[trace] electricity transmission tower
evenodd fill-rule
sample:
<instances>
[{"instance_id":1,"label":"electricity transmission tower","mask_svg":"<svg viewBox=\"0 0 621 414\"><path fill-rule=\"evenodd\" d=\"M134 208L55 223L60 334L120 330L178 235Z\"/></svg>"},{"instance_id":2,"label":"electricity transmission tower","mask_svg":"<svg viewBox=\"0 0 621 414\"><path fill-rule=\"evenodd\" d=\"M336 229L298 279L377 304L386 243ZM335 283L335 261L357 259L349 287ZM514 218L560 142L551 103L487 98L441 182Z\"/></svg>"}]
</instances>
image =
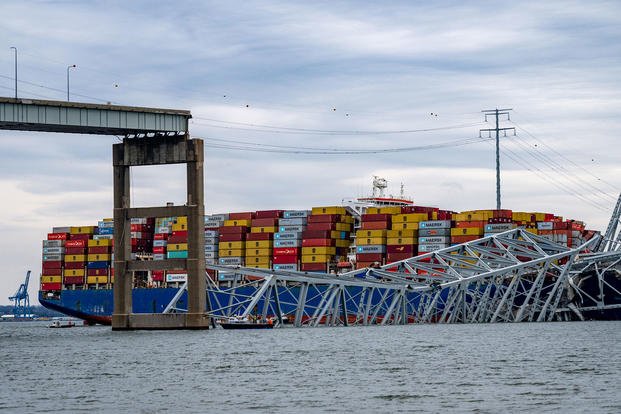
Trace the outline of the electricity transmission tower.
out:
<instances>
[{"instance_id":1,"label":"electricity transmission tower","mask_svg":"<svg viewBox=\"0 0 621 414\"><path fill-rule=\"evenodd\" d=\"M491 132L495 132L496 146L496 209L501 209L500 173L500 150L499 144L500 132L501 130L506 138L508 130L512 130L515 136L516 132L515 127L499 128L499 116L506 115L508 120L510 120L509 112L511 108L504 109L484 110L482 112L485 116L485 121L487 122L489 116L495 116L495 128L484 129L480 129L479 136L481 137L481 132L487 132L491 138Z\"/></svg>"}]
</instances>

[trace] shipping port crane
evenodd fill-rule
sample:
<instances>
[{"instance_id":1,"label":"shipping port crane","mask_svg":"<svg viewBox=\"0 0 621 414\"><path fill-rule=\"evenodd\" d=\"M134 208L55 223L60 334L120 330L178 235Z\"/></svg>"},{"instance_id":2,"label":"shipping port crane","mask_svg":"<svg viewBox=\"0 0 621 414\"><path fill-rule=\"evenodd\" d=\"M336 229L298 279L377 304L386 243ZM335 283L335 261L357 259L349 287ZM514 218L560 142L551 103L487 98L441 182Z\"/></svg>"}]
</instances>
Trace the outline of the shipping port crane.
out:
<instances>
[{"instance_id":1,"label":"shipping port crane","mask_svg":"<svg viewBox=\"0 0 621 414\"><path fill-rule=\"evenodd\" d=\"M9 300L14 302L13 310L13 314L15 318L22 318L26 319L31 317L30 301L29 300L28 288L31 271L28 269L25 280L19 287L17 291L13 296L9 297Z\"/></svg>"}]
</instances>

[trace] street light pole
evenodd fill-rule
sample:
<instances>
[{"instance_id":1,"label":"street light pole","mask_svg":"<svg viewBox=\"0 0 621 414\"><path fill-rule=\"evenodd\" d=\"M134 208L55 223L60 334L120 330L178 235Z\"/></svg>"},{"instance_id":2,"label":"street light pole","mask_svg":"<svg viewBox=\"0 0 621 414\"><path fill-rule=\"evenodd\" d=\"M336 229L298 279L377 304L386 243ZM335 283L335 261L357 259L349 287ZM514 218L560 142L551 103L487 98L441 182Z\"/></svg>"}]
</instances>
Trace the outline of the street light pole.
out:
<instances>
[{"instance_id":1,"label":"street light pole","mask_svg":"<svg viewBox=\"0 0 621 414\"><path fill-rule=\"evenodd\" d=\"M9 48L14 50L15 71L15 99L19 98L18 97L18 91L17 93L18 87L18 61L17 63L18 57L17 48L12 46L12 47Z\"/></svg>"},{"instance_id":2,"label":"street light pole","mask_svg":"<svg viewBox=\"0 0 621 414\"><path fill-rule=\"evenodd\" d=\"M70 99L70 85L69 76L69 72L71 68L76 68L76 66L74 63L73 65L69 65L67 68L67 100L69 103Z\"/></svg>"}]
</instances>

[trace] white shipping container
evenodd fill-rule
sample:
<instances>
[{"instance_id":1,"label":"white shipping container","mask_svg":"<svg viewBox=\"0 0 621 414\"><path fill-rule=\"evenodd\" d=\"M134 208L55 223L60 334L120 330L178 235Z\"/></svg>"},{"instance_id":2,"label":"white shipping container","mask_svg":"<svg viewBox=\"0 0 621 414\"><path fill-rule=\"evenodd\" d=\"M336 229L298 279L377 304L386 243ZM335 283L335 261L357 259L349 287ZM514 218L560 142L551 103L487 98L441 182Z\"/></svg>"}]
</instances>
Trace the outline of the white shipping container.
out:
<instances>
[{"instance_id":1,"label":"white shipping container","mask_svg":"<svg viewBox=\"0 0 621 414\"><path fill-rule=\"evenodd\" d=\"M161 254L157 253L159 254L153 254L153 260L166 260L166 254Z\"/></svg>"},{"instance_id":2,"label":"white shipping container","mask_svg":"<svg viewBox=\"0 0 621 414\"><path fill-rule=\"evenodd\" d=\"M147 218L131 218L130 221L131 224L147 224Z\"/></svg>"},{"instance_id":3,"label":"white shipping container","mask_svg":"<svg viewBox=\"0 0 621 414\"><path fill-rule=\"evenodd\" d=\"M214 259L218 258L218 252L210 251L206 251L205 254L205 258L208 259Z\"/></svg>"},{"instance_id":4,"label":"white shipping container","mask_svg":"<svg viewBox=\"0 0 621 414\"><path fill-rule=\"evenodd\" d=\"M205 242L206 246L208 243L209 245L216 244L216 246L219 242L219 238L205 238Z\"/></svg>"},{"instance_id":5,"label":"white shipping container","mask_svg":"<svg viewBox=\"0 0 621 414\"><path fill-rule=\"evenodd\" d=\"M242 265L243 258L241 257L222 257L220 258L219 259L219 264L222 265Z\"/></svg>"},{"instance_id":6,"label":"white shipping container","mask_svg":"<svg viewBox=\"0 0 621 414\"><path fill-rule=\"evenodd\" d=\"M419 244L450 244L450 237L446 236L434 236L430 237L419 237Z\"/></svg>"},{"instance_id":7,"label":"white shipping container","mask_svg":"<svg viewBox=\"0 0 621 414\"><path fill-rule=\"evenodd\" d=\"M307 223L307 218L305 217L302 217L298 218L283 218L279 219L279 226L305 226Z\"/></svg>"},{"instance_id":8,"label":"white shipping container","mask_svg":"<svg viewBox=\"0 0 621 414\"><path fill-rule=\"evenodd\" d=\"M305 230L305 226L299 225L295 226L281 226L279 227L279 231L280 233L287 232L301 232Z\"/></svg>"},{"instance_id":9,"label":"white shipping container","mask_svg":"<svg viewBox=\"0 0 621 414\"><path fill-rule=\"evenodd\" d=\"M419 253L423 252L428 253L426 252L431 252L449 247L449 245L447 244L419 244L418 249Z\"/></svg>"},{"instance_id":10,"label":"white shipping container","mask_svg":"<svg viewBox=\"0 0 621 414\"><path fill-rule=\"evenodd\" d=\"M288 211L285 211L283 214L284 218L297 218L308 217L309 214L310 216L310 211L306 210L292 210Z\"/></svg>"},{"instance_id":11,"label":"white shipping container","mask_svg":"<svg viewBox=\"0 0 621 414\"><path fill-rule=\"evenodd\" d=\"M298 269L298 265L296 264L275 264L274 266L273 264L273 269L276 270L293 271L297 271Z\"/></svg>"},{"instance_id":12,"label":"white shipping container","mask_svg":"<svg viewBox=\"0 0 621 414\"><path fill-rule=\"evenodd\" d=\"M362 254L367 253L385 253L386 251L386 246L384 245L360 245L362 246L357 246L356 251L356 253Z\"/></svg>"},{"instance_id":13,"label":"white shipping container","mask_svg":"<svg viewBox=\"0 0 621 414\"><path fill-rule=\"evenodd\" d=\"M186 282L187 280L187 273L173 273L171 274L167 273L166 276L166 282L170 283L179 282Z\"/></svg>"},{"instance_id":14,"label":"white shipping container","mask_svg":"<svg viewBox=\"0 0 621 414\"><path fill-rule=\"evenodd\" d=\"M114 228L114 221L99 221L98 224L98 228Z\"/></svg>"},{"instance_id":15,"label":"white shipping container","mask_svg":"<svg viewBox=\"0 0 621 414\"><path fill-rule=\"evenodd\" d=\"M45 261L61 261L64 259L64 255L62 254L42 254L42 260Z\"/></svg>"},{"instance_id":16,"label":"white shipping container","mask_svg":"<svg viewBox=\"0 0 621 414\"><path fill-rule=\"evenodd\" d=\"M154 240L153 243L153 247L163 247L167 246L167 240Z\"/></svg>"},{"instance_id":17,"label":"white shipping container","mask_svg":"<svg viewBox=\"0 0 621 414\"><path fill-rule=\"evenodd\" d=\"M65 248L63 247L45 247L41 250L43 250L43 254L64 254L65 252Z\"/></svg>"},{"instance_id":18,"label":"white shipping container","mask_svg":"<svg viewBox=\"0 0 621 414\"><path fill-rule=\"evenodd\" d=\"M277 239L283 240L284 239L300 239L301 237L301 232L279 232L274 234L274 238Z\"/></svg>"},{"instance_id":19,"label":"white shipping container","mask_svg":"<svg viewBox=\"0 0 621 414\"><path fill-rule=\"evenodd\" d=\"M219 221L223 222L229 219L229 214L213 214L209 215L206 215L205 217L205 221Z\"/></svg>"},{"instance_id":20,"label":"white shipping container","mask_svg":"<svg viewBox=\"0 0 621 414\"><path fill-rule=\"evenodd\" d=\"M42 246L45 247L60 247L64 246L64 240L43 240L42 242Z\"/></svg>"},{"instance_id":21,"label":"white shipping container","mask_svg":"<svg viewBox=\"0 0 621 414\"><path fill-rule=\"evenodd\" d=\"M290 240L275 240L274 242L274 246L275 248L286 247L300 247L302 242L300 239L292 239Z\"/></svg>"},{"instance_id":22,"label":"white shipping container","mask_svg":"<svg viewBox=\"0 0 621 414\"><path fill-rule=\"evenodd\" d=\"M207 252L217 252L219 250L219 246L217 245L205 245L204 247L204 251Z\"/></svg>"},{"instance_id":23,"label":"white shipping container","mask_svg":"<svg viewBox=\"0 0 621 414\"><path fill-rule=\"evenodd\" d=\"M65 226L63 227L53 227L52 229L52 233L70 233L70 228L69 226Z\"/></svg>"},{"instance_id":24,"label":"white shipping container","mask_svg":"<svg viewBox=\"0 0 621 414\"><path fill-rule=\"evenodd\" d=\"M219 237L219 231L215 230L206 230L204 236L205 234L205 238L215 238Z\"/></svg>"},{"instance_id":25,"label":"white shipping container","mask_svg":"<svg viewBox=\"0 0 621 414\"><path fill-rule=\"evenodd\" d=\"M166 234L170 233L170 228L167 226L160 226L155 229L155 233L158 234Z\"/></svg>"},{"instance_id":26,"label":"white shipping container","mask_svg":"<svg viewBox=\"0 0 621 414\"><path fill-rule=\"evenodd\" d=\"M93 235L93 239L95 240L108 239L112 239L115 237L112 235Z\"/></svg>"}]
</instances>

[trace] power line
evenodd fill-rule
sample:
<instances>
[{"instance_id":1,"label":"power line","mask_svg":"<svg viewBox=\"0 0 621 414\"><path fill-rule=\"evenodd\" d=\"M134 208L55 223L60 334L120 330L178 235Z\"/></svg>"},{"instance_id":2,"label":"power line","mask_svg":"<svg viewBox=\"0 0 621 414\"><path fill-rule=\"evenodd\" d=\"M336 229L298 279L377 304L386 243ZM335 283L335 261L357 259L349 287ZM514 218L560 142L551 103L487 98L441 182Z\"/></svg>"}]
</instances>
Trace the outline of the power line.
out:
<instances>
[{"instance_id":1,"label":"power line","mask_svg":"<svg viewBox=\"0 0 621 414\"><path fill-rule=\"evenodd\" d=\"M42 85L27 81L21 80L17 81L20 83L26 84L53 91L59 92L66 93L66 90L63 90ZM92 99L98 101L105 102L109 102L106 100L86 95L76 94L78 93L72 93L73 95L78 96L85 98ZM13 77L9 77L4 75L0 75L0 77L12 80L14 79Z\"/></svg>"}]
</instances>

